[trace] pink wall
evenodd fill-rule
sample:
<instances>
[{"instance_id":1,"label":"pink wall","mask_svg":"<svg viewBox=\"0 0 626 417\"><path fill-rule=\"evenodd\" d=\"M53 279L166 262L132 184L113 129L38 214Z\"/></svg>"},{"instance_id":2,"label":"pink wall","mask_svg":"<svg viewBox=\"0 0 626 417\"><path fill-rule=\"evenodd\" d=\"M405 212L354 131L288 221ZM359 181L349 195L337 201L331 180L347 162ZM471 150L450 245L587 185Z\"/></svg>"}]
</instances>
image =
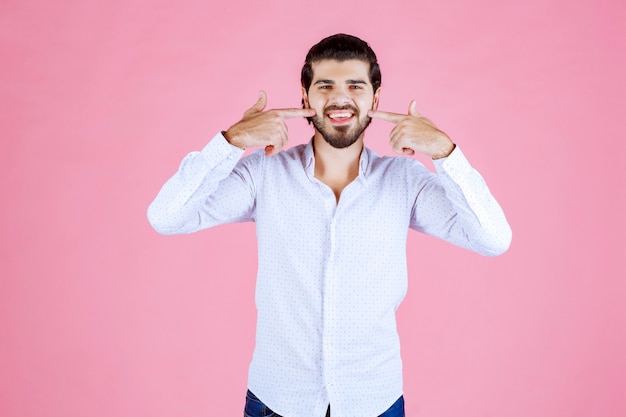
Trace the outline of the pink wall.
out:
<instances>
[{"instance_id":1,"label":"pink wall","mask_svg":"<svg viewBox=\"0 0 626 417\"><path fill-rule=\"evenodd\" d=\"M485 177L507 213L515 235L511 250L500 258L484 258L414 233L409 234L410 289L398 315L405 363L405 392L409 417L469 417L626 417L626 305L624 224L626 171L623 164L626 99L626 8L620 0L530 0L519 2L449 0L309 3L275 0L248 3L195 1L7 0L0 2L0 234L0 417L241 416L255 320L253 297L256 259L253 224L224 226L191 236L161 237L151 230L144 215L148 204L187 151L200 148L216 131L229 127L255 99L258 89L266 89L271 107L300 105L299 70L307 49L324 36L341 31L364 37L378 51L383 73L382 110L403 112L414 97L419 109L453 137ZM389 126L376 120L365 138L370 146L385 153ZM291 143L305 142L311 133L305 122L290 121Z\"/></svg>"}]
</instances>

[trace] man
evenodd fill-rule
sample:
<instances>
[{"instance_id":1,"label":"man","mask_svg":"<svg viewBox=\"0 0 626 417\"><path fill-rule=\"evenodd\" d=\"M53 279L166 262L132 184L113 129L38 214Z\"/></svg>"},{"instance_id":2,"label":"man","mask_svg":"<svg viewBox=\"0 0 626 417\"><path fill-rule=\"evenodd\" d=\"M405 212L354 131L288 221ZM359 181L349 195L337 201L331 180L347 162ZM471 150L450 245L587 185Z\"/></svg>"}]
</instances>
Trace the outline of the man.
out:
<instances>
[{"instance_id":1,"label":"man","mask_svg":"<svg viewBox=\"0 0 626 417\"><path fill-rule=\"evenodd\" d=\"M164 234L189 233L225 222L256 221L259 257L256 296L258 315L256 344L250 369L244 416L333 417L404 416L399 342L394 315L407 290L406 241L408 227L486 255L497 255L507 250L512 235L505 216L478 173L469 164L457 146L429 120L418 114L413 100L406 115L378 111L381 77L375 54L366 42L352 36L340 34L325 38L309 50L302 72L302 108L265 110L266 98L264 91L239 122L214 137L202 151L190 153L182 162L177 173L165 184L147 212L154 229ZM364 146L364 131L373 117L396 124L389 137L392 150L408 157L379 157ZM310 143L285 149L288 137L285 119L307 117L315 129ZM432 156L438 174L433 174L410 156L417 152ZM245 148L260 147L265 150L240 159Z\"/></svg>"}]
</instances>

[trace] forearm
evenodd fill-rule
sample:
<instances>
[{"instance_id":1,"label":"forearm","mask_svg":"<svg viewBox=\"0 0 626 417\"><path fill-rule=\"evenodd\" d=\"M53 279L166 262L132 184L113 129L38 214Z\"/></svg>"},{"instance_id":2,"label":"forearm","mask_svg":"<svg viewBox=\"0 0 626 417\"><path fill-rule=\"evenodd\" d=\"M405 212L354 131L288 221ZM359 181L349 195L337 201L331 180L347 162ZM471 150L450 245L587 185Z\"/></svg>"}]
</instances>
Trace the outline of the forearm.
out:
<instances>
[{"instance_id":1,"label":"forearm","mask_svg":"<svg viewBox=\"0 0 626 417\"><path fill-rule=\"evenodd\" d=\"M227 143L219 133L199 152L192 152L184 158L178 170L164 185L153 202L149 206L147 215L150 223L155 230L163 234L189 233L204 227L199 213L205 201L216 191L218 184L230 174L243 152Z\"/></svg>"},{"instance_id":2,"label":"forearm","mask_svg":"<svg viewBox=\"0 0 626 417\"><path fill-rule=\"evenodd\" d=\"M489 190L480 174L470 166L458 147L447 158L434 161L438 175L433 175L418 195L414 210L412 228L436 236L454 244L488 256L503 254L509 247L511 240L511 230L502 209Z\"/></svg>"},{"instance_id":3,"label":"forearm","mask_svg":"<svg viewBox=\"0 0 626 417\"><path fill-rule=\"evenodd\" d=\"M474 169L470 165L463 155L460 148L444 160L436 161L435 165L446 190L446 195L451 202L463 226L463 235L465 235L470 248L484 255L498 255L504 253L510 245L512 236L511 229L501 207L490 191L481 175Z\"/></svg>"}]
</instances>

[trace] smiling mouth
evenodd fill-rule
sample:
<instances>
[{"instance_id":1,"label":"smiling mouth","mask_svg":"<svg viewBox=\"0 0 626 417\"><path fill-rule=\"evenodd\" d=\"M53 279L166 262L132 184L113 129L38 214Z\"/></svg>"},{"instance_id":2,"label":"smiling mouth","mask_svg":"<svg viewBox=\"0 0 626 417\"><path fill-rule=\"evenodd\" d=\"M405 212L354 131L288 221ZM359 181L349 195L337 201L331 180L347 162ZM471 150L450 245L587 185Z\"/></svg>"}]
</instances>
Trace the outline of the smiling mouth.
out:
<instances>
[{"instance_id":1,"label":"smiling mouth","mask_svg":"<svg viewBox=\"0 0 626 417\"><path fill-rule=\"evenodd\" d=\"M327 112L326 116L330 119L333 124L342 124L347 123L354 117L354 113L352 111L344 110L336 110L334 111Z\"/></svg>"}]
</instances>

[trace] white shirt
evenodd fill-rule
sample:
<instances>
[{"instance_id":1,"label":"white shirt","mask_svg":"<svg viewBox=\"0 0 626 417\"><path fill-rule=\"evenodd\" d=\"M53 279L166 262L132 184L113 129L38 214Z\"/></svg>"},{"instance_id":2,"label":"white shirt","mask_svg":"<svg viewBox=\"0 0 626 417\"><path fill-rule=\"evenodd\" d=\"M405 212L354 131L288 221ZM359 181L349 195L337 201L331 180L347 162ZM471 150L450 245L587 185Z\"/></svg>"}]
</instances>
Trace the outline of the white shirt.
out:
<instances>
[{"instance_id":1,"label":"white shirt","mask_svg":"<svg viewBox=\"0 0 626 417\"><path fill-rule=\"evenodd\" d=\"M395 312L405 295L407 286L406 240L409 227L486 255L497 255L507 250L511 239L511 230L499 205L491 195L482 178L469 164L458 147L446 158L434 161L437 174L432 173L416 160L403 157L380 157L366 147L361 153L359 176L343 190L338 203L332 190L314 177L314 157L312 144L299 145L268 158L260 151L241 159L243 151L231 145L218 133L201 152L192 152L184 158L177 173L166 183L148 210L148 217L154 229L163 234L189 233L223 223L255 221L258 240L258 271L255 300L258 313L256 344L249 372L248 388L276 413L286 417L324 417L330 402L333 417L366 417L380 415L402 395L402 376L399 340L395 320Z\"/></svg>"}]
</instances>

